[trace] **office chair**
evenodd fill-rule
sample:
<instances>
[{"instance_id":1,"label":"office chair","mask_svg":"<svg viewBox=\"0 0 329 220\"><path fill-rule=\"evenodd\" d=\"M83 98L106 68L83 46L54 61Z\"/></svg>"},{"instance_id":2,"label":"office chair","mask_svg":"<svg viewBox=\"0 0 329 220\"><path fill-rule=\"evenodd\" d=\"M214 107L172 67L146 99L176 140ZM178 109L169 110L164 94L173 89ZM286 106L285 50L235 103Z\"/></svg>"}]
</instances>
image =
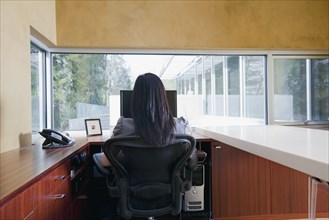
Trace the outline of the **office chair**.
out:
<instances>
[{"instance_id":1,"label":"office chair","mask_svg":"<svg viewBox=\"0 0 329 220\"><path fill-rule=\"evenodd\" d=\"M108 182L107 185L110 195L118 198L118 211L120 218L129 219L133 217L140 217L149 219L166 214L176 215L180 214L182 207L182 197L183 193L191 188L191 172L195 169L197 164L197 160L195 148L195 140L192 136L186 135L176 135L173 142L167 146L159 147L150 146L137 136L129 137L112 138L106 141L103 146L103 151L109 160L113 169L116 174L116 178L112 183ZM190 173L186 176L186 171Z\"/></svg>"}]
</instances>

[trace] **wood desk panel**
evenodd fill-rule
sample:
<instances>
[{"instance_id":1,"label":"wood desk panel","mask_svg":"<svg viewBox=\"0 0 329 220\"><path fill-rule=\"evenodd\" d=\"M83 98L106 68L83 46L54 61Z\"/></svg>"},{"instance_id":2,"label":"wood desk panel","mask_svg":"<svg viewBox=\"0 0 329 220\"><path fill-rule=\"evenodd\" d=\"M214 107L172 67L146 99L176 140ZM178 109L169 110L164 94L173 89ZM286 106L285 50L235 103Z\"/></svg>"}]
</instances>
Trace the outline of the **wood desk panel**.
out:
<instances>
[{"instance_id":1,"label":"wood desk panel","mask_svg":"<svg viewBox=\"0 0 329 220\"><path fill-rule=\"evenodd\" d=\"M88 138L79 138L73 146L64 148L52 149L42 149L41 143L35 145L13 150L0 154L0 206L9 199L14 197L25 189L44 177L56 168L66 159L67 159L81 148L88 145Z\"/></svg>"},{"instance_id":2,"label":"wood desk panel","mask_svg":"<svg viewBox=\"0 0 329 220\"><path fill-rule=\"evenodd\" d=\"M73 200L71 189L71 182L74 181L74 176L80 174L82 169L87 171L83 174L86 179L90 178L88 172L89 160L76 171L75 175L71 176L71 161L72 157L83 151L87 153L87 159L90 160L89 146L96 144L100 146L111 136L109 131L101 136L86 137L85 132L72 132L71 136L75 138L76 142L73 146L62 148L46 149L42 149L43 137L39 142L32 146L27 146L0 154L0 219L49 219L57 216L60 220L64 215L71 216L67 218L75 219L78 214L85 209L86 204L74 203L77 211L72 211L71 207ZM197 134L198 139L210 139ZM63 198L55 199L54 195L62 197ZM87 183L81 187L86 187Z\"/></svg>"},{"instance_id":3,"label":"wood desk panel","mask_svg":"<svg viewBox=\"0 0 329 220\"><path fill-rule=\"evenodd\" d=\"M30 188L25 189L22 193L18 195L9 202L5 204L6 205L0 207L0 219L7 220L5 219L10 219L14 220L19 219L24 219L33 209L33 204L31 200L31 199L33 195L33 191L32 187L28 187ZM10 212L6 212L5 210L11 210Z\"/></svg>"},{"instance_id":4,"label":"wood desk panel","mask_svg":"<svg viewBox=\"0 0 329 220\"><path fill-rule=\"evenodd\" d=\"M85 131L74 131L69 133L77 141L74 145L70 147L54 149L42 149L42 143L44 140L42 137L36 145L24 147L6 152L0 154L0 206L11 198L13 198L27 188L35 183L39 180L47 175L59 166L62 162L70 157L80 149L85 146L91 144L101 144L111 137L112 131L103 131L103 135L87 137ZM199 134L192 134L197 140L209 140L209 138Z\"/></svg>"}]
</instances>

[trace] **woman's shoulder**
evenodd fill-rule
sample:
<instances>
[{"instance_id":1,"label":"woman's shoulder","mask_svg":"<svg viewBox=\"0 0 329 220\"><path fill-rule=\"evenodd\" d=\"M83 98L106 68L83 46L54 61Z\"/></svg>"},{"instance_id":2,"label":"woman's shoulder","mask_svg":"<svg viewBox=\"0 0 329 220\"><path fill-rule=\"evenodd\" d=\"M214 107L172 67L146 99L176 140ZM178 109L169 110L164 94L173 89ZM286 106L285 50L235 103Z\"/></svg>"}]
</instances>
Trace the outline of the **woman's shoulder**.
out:
<instances>
[{"instance_id":1,"label":"woman's shoulder","mask_svg":"<svg viewBox=\"0 0 329 220\"><path fill-rule=\"evenodd\" d=\"M113 135L112 136L129 135L131 135L135 133L135 129L134 122L132 118L126 118L121 116L118 120L116 125L113 131Z\"/></svg>"},{"instance_id":2,"label":"woman's shoulder","mask_svg":"<svg viewBox=\"0 0 329 220\"><path fill-rule=\"evenodd\" d=\"M183 134L187 133L188 121L183 117L178 117L180 118L174 117L175 123L175 133L178 134Z\"/></svg>"},{"instance_id":3,"label":"woman's shoulder","mask_svg":"<svg viewBox=\"0 0 329 220\"><path fill-rule=\"evenodd\" d=\"M127 117L120 116L119 121L120 119L122 123L133 123L133 119L131 118L125 118Z\"/></svg>"}]
</instances>

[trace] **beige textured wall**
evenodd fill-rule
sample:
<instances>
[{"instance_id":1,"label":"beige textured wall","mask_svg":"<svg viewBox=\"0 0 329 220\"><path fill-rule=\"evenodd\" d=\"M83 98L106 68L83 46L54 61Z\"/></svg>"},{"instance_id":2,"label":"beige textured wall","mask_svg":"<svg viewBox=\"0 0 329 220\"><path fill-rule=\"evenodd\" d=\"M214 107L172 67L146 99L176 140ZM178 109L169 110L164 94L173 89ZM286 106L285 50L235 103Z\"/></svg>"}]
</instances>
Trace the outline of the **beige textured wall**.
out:
<instances>
[{"instance_id":1,"label":"beige textured wall","mask_svg":"<svg viewBox=\"0 0 329 220\"><path fill-rule=\"evenodd\" d=\"M30 144L31 140L31 83L30 52L30 32L31 26L39 32L31 31L40 38L40 33L45 37L51 42L56 43L56 24L55 1L47 0L36 1L32 0L16 1L0 1L0 2L1 14L1 37L0 51L1 55L0 92L1 97L0 106L0 152L4 152L18 147L25 144Z\"/></svg>"},{"instance_id":2,"label":"beige textured wall","mask_svg":"<svg viewBox=\"0 0 329 220\"><path fill-rule=\"evenodd\" d=\"M328 49L329 10L328 0L319 1L315 0L301 1L274 0L208 1L203 0L195 1L94 1L82 0L78 1L58 0L56 4L57 22L57 32L58 46L67 47L129 48L148 49L240 49Z\"/></svg>"}]
</instances>

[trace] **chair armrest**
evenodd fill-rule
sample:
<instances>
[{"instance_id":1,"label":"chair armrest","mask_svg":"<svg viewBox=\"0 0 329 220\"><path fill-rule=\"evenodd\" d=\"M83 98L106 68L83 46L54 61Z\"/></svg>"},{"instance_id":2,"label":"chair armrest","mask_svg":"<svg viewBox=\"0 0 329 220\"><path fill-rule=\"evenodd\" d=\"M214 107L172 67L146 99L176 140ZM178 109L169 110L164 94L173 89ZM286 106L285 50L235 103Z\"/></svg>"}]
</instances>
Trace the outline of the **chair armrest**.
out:
<instances>
[{"instance_id":1,"label":"chair armrest","mask_svg":"<svg viewBox=\"0 0 329 220\"><path fill-rule=\"evenodd\" d=\"M110 175L110 169L107 168L102 165L102 159L103 153L96 153L94 154L93 155L93 160L95 164L97 169L100 173L106 177Z\"/></svg>"}]
</instances>

